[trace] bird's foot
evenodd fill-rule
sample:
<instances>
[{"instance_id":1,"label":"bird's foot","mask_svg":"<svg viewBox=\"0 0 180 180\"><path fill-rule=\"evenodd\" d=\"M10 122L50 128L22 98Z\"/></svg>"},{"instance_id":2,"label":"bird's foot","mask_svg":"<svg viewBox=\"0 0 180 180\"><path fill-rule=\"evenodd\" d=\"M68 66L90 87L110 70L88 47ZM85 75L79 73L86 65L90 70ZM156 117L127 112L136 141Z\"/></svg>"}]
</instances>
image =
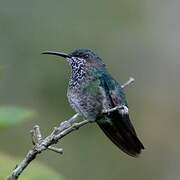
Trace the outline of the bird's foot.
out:
<instances>
[{"instance_id":1,"label":"bird's foot","mask_svg":"<svg viewBox=\"0 0 180 180\"><path fill-rule=\"evenodd\" d=\"M105 115L117 110L119 110L126 111L127 107L123 105L118 105L120 106L117 106L113 108L108 109L104 109L102 110L102 114L104 114Z\"/></svg>"}]
</instances>

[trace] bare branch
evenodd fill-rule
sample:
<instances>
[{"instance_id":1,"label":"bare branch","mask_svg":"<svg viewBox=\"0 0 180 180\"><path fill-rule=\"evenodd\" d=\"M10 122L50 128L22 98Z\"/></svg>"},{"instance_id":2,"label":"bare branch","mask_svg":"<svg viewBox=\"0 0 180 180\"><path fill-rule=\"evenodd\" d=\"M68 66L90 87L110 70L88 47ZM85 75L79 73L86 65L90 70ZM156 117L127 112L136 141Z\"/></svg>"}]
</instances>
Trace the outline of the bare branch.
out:
<instances>
[{"instance_id":1,"label":"bare branch","mask_svg":"<svg viewBox=\"0 0 180 180\"><path fill-rule=\"evenodd\" d=\"M43 151L47 149L54 151L54 152L62 154L62 149L60 149L50 146L54 144L55 144L62 138L73 131L77 130L78 129L82 126L88 123L90 121L85 120L81 122L77 123L76 124L77 119L79 116L79 114L75 114L73 117L66 121L60 124L61 125L57 128L54 128L53 132L48 136L46 138L42 139L42 137L39 126L34 126L33 130L31 130L32 137L32 141L34 145L31 150L30 149L26 156L20 163L20 164L15 167L11 174L7 179L8 180L14 180L18 179L18 178L23 171L31 162L35 157Z\"/></svg>"}]
</instances>

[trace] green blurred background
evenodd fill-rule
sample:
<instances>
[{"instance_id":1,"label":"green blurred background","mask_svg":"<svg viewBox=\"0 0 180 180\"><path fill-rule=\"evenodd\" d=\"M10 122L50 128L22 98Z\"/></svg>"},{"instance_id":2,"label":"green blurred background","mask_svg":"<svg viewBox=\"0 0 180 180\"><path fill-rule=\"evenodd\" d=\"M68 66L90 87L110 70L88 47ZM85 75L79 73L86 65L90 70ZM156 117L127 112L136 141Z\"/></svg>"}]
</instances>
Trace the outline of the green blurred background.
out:
<instances>
[{"instance_id":1,"label":"green blurred background","mask_svg":"<svg viewBox=\"0 0 180 180\"><path fill-rule=\"evenodd\" d=\"M79 0L70 1L66 0L33 0L29 1L21 0L0 0L0 105L26 108L35 111L36 115L28 121L6 128L0 128L0 174L8 161L2 161L3 157L8 156L21 160L31 146L29 131L35 123L40 125L44 135L48 134L56 125L72 116L74 112L69 105L66 96L66 92L70 70L67 63L60 58L41 55L43 50L56 50L69 52L76 48L83 47L90 48L97 52L104 60L113 76L123 84L131 75L136 79L135 83L126 90L132 119L140 138L143 142L146 149L138 159L131 158L118 150L95 124L88 125L64 138L58 145L64 149L64 156L47 151L40 155L36 160L58 174L62 175L66 180L115 180L119 179L126 180L176 180L180 178L180 145L179 141L180 133L179 109L180 73L180 31L179 10L180 2L175 0L158 1L126 0L112 1L94 0L89 1ZM8 171L12 169L18 161L13 161ZM30 171L35 161L27 168L26 172ZM57 179L49 176L52 180Z\"/></svg>"}]
</instances>

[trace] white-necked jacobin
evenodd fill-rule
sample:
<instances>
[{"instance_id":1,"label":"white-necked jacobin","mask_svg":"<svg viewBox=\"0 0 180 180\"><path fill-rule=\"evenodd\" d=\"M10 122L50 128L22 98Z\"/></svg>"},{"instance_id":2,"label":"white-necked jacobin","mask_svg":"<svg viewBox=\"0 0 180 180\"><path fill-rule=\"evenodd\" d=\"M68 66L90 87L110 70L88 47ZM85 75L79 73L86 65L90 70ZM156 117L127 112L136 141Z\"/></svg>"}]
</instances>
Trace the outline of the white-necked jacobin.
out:
<instances>
[{"instance_id":1,"label":"white-necked jacobin","mask_svg":"<svg viewBox=\"0 0 180 180\"><path fill-rule=\"evenodd\" d=\"M71 68L71 75L67 95L69 102L75 111L81 115L84 118L90 121L95 121L112 142L116 145L123 151L129 155L135 157L139 155L141 151L144 147L138 138L134 128L130 120L128 110L128 105L125 96L125 94L119 83L109 74L105 65L102 61L100 57L90 49L78 49L68 54L59 52L51 51L47 51L42 54L48 54L60 56L66 59L69 64ZM110 109L119 106L124 107L106 114L102 114L103 110Z\"/></svg>"}]
</instances>

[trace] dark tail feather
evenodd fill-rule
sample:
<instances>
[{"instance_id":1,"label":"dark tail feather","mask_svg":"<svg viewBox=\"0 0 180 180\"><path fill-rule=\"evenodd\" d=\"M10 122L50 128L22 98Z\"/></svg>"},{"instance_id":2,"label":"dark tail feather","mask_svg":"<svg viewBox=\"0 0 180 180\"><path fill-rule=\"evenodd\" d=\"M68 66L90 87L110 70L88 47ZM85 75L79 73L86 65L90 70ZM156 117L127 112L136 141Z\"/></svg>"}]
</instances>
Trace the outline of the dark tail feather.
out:
<instances>
[{"instance_id":1,"label":"dark tail feather","mask_svg":"<svg viewBox=\"0 0 180 180\"><path fill-rule=\"evenodd\" d=\"M142 149L144 149L144 147L142 143L140 141L137 136L134 128L130 121L128 113L123 115L118 112L119 111L114 111L108 117L103 119L97 120L97 122L100 127L104 132L111 140L113 143L117 145L120 149L126 153L131 156L136 157L140 154Z\"/></svg>"}]
</instances>

